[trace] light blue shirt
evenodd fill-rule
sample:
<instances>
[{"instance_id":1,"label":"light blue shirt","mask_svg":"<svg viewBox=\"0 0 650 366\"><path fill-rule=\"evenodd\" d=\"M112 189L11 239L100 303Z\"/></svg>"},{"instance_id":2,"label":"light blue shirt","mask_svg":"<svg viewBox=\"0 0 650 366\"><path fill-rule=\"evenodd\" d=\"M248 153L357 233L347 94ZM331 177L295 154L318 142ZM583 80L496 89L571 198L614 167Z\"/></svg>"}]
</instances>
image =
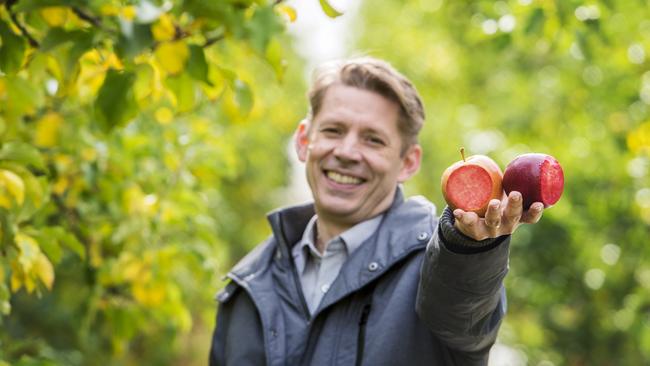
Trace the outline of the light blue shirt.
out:
<instances>
[{"instance_id":1,"label":"light blue shirt","mask_svg":"<svg viewBox=\"0 0 650 366\"><path fill-rule=\"evenodd\" d=\"M322 254L317 250L315 242L317 216L315 215L310 220L305 230L301 241L293 247L292 254L307 305L311 314L315 312L324 296L338 275L343 265L350 255L367 239L377 230L384 215L379 215L355 225L338 236L331 239L327 244L325 250Z\"/></svg>"}]
</instances>

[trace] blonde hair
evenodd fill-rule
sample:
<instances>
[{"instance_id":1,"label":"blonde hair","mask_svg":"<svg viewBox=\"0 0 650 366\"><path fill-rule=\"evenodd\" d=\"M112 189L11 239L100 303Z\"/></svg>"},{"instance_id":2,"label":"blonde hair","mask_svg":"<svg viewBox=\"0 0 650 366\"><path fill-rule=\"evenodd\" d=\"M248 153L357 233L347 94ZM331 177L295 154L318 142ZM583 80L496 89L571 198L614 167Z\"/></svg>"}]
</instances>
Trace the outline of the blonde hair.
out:
<instances>
[{"instance_id":1,"label":"blonde hair","mask_svg":"<svg viewBox=\"0 0 650 366\"><path fill-rule=\"evenodd\" d=\"M402 148L403 153L411 146L417 143L417 137L423 125L425 118L425 114L422 101L416 89L410 81L385 61L370 57L356 58L329 62L316 69L313 75L312 86L308 93L310 108L308 119L312 120L320 111L326 91L334 84L341 84L375 92L398 104L400 108L400 116L398 122L398 127L404 144Z\"/></svg>"}]
</instances>

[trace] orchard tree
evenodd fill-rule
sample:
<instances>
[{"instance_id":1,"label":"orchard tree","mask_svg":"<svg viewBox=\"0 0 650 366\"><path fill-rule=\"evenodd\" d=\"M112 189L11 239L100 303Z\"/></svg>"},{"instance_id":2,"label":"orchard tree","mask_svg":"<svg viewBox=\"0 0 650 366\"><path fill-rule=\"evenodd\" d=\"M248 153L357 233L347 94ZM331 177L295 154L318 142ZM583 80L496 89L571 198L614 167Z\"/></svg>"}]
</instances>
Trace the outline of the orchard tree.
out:
<instances>
[{"instance_id":1,"label":"orchard tree","mask_svg":"<svg viewBox=\"0 0 650 366\"><path fill-rule=\"evenodd\" d=\"M575 0L439 1L367 2L360 12L363 28L358 29L357 50L386 58L408 73L424 96L428 118L420 138L425 151L422 172L406 187L410 191L425 194L444 208L439 183L442 170L458 159L458 148L463 145L470 154L488 154L504 168L514 157L522 153L539 152L554 155L565 169L565 190L561 200L545 212L539 224L520 228L512 240L510 270L506 280L509 307L499 338L511 348L522 365L641 365L650 360L650 235L650 77L649 71L650 33L650 9L646 2L615 0L586 2ZM386 22L386 14L391 14L391 22Z\"/></svg>"},{"instance_id":2,"label":"orchard tree","mask_svg":"<svg viewBox=\"0 0 650 366\"><path fill-rule=\"evenodd\" d=\"M279 187L284 186L288 169L284 144L304 110L302 63L293 54L284 26L297 18L295 10L280 0L166 1L71 0L0 0L0 364L204 364L216 310L211 298L219 285L217 276L266 233L261 213L273 206ZM330 17L339 15L325 0L319 2Z\"/></svg>"}]
</instances>

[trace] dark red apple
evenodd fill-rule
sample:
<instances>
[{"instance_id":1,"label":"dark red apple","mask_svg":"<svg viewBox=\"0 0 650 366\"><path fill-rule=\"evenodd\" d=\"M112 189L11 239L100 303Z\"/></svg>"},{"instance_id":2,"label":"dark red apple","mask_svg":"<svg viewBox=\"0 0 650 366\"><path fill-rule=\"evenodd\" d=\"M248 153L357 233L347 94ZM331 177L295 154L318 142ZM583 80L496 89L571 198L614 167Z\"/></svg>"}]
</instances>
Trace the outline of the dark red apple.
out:
<instances>
[{"instance_id":1,"label":"dark red apple","mask_svg":"<svg viewBox=\"0 0 650 366\"><path fill-rule=\"evenodd\" d=\"M465 159L463 147L461 153L462 160L453 164L443 172L441 180L442 192L445 200L452 210L458 208L468 212L475 212L480 217L484 217L486 210L491 199L503 199L502 178L503 174L499 166L490 158L484 155L477 155L471 156Z\"/></svg>"},{"instance_id":2,"label":"dark red apple","mask_svg":"<svg viewBox=\"0 0 650 366\"><path fill-rule=\"evenodd\" d=\"M519 191L522 195L524 209L528 209L532 203L537 202L543 203L544 207L548 207L556 203L560 198L563 192L564 182L564 177L562 168L559 162L553 157L549 155L540 153L529 153L518 156L506 167L503 178L503 187L507 195L512 191Z\"/></svg>"}]
</instances>

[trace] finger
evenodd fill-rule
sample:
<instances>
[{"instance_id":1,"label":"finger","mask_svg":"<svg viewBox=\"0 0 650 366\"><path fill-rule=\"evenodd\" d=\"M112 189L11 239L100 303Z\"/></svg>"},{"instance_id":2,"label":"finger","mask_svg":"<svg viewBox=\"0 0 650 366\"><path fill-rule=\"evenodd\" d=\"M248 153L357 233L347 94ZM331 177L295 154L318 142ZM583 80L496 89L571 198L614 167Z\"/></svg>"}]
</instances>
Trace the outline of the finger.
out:
<instances>
[{"instance_id":1,"label":"finger","mask_svg":"<svg viewBox=\"0 0 650 366\"><path fill-rule=\"evenodd\" d=\"M530 207L522 216L522 222L532 224L537 223L541 219L544 209L544 205L540 202L534 202Z\"/></svg>"},{"instance_id":2,"label":"finger","mask_svg":"<svg viewBox=\"0 0 650 366\"><path fill-rule=\"evenodd\" d=\"M500 226L501 226L501 212L500 208L502 203L496 199L490 201L487 209L484 222L488 232L489 232L491 237L496 237Z\"/></svg>"},{"instance_id":3,"label":"finger","mask_svg":"<svg viewBox=\"0 0 650 366\"><path fill-rule=\"evenodd\" d=\"M462 210L458 209L454 211L454 214L456 218L457 223L467 227L475 226L478 221L478 216L476 213L472 212L466 212Z\"/></svg>"},{"instance_id":4,"label":"finger","mask_svg":"<svg viewBox=\"0 0 650 366\"><path fill-rule=\"evenodd\" d=\"M455 221L455 227L461 232L467 236L474 238L478 237L477 236L477 226L479 219L477 214L473 212L466 212L462 210L458 209L454 211Z\"/></svg>"},{"instance_id":5,"label":"finger","mask_svg":"<svg viewBox=\"0 0 650 366\"><path fill-rule=\"evenodd\" d=\"M508 196L507 203L504 212L502 220L502 225L512 229L518 224L521 218L523 210L523 206L521 193L516 191L512 191Z\"/></svg>"}]
</instances>

